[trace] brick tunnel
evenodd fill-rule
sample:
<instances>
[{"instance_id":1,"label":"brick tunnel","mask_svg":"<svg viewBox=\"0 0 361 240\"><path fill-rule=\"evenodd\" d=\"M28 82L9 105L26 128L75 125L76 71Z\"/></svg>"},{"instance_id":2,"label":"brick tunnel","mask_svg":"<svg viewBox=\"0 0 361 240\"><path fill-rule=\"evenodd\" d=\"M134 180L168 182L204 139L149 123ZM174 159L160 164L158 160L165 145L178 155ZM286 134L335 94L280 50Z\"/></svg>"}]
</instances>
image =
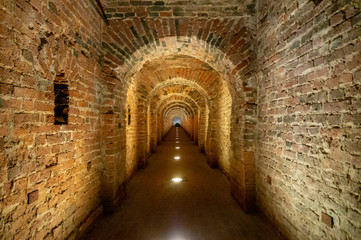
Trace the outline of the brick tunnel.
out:
<instances>
[{"instance_id":1,"label":"brick tunnel","mask_svg":"<svg viewBox=\"0 0 361 240\"><path fill-rule=\"evenodd\" d=\"M256 0L136 0L92 0L82 1L60 0L1 0L0 8L0 239L87 239L95 226L110 216L121 215L131 198L135 184L144 174L164 168L159 161L166 155L173 156L175 131L179 131L184 143L180 148L194 166L210 173L215 186L224 179L227 191L218 196L227 206L236 203L240 212L225 219L228 228L235 229L249 220L255 223L241 233L228 236L222 229L212 238L212 226L206 234L189 235L183 239L266 239L262 234L247 235L247 231L265 231L270 239L361 239L361 2L357 0L282 0L278 1ZM120 238L115 234L112 239L172 239L165 236L153 237L124 235ZM200 227L205 223L195 221L191 227ZM181 127L174 127L175 119L179 121Z\"/></svg>"}]
</instances>

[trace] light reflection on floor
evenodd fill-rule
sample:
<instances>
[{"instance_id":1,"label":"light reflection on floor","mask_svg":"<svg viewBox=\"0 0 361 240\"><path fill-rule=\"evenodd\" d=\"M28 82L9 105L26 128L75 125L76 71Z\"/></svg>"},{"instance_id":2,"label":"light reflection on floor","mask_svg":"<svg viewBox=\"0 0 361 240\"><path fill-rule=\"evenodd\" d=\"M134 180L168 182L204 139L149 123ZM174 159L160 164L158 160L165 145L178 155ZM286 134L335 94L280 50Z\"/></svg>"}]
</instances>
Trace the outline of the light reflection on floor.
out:
<instances>
[{"instance_id":1,"label":"light reflection on floor","mask_svg":"<svg viewBox=\"0 0 361 240\"><path fill-rule=\"evenodd\" d=\"M268 225L258 215L245 214L231 196L228 179L219 171L211 168L206 164L205 155L200 153L198 149L179 127L179 135L182 140L176 147L174 144L177 128L171 130L165 141L157 148L157 152L150 157L146 169L137 172L128 184L126 197L115 213L104 217L84 239L89 240L117 239L128 240L236 240L240 239L249 240L257 240L261 239L276 240L276 235ZM176 161L170 156L181 156L182 161ZM171 178L182 178L181 182L173 182Z\"/></svg>"},{"instance_id":2,"label":"light reflection on floor","mask_svg":"<svg viewBox=\"0 0 361 240\"><path fill-rule=\"evenodd\" d=\"M173 178L172 177L172 181L176 183L178 183L182 181L184 179L177 177Z\"/></svg>"}]
</instances>

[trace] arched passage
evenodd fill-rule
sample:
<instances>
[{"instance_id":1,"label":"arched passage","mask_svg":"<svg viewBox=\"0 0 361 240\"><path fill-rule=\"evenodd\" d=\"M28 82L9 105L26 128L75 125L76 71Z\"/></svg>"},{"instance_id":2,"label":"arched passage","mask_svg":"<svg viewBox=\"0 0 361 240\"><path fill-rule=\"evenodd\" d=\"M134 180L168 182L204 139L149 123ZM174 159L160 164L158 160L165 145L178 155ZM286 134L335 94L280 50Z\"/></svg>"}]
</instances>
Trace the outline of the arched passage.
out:
<instances>
[{"instance_id":1,"label":"arched passage","mask_svg":"<svg viewBox=\"0 0 361 240\"><path fill-rule=\"evenodd\" d=\"M204 133L197 136L204 136L204 144L201 137L197 140L200 150L206 153L209 164L213 167L220 166L224 173L229 176L232 184L232 192L245 208L251 201L246 199L253 196L253 179L246 179L249 183L245 184L246 178L239 178L239 172L245 172L253 168L246 168L243 157L239 159L239 156L248 156L239 152L252 152L253 146L248 143L254 127L252 124L246 124L246 120L255 113L245 115L241 114L248 109L247 103L248 99L252 100L252 94L245 95L245 92L236 92L232 85L248 64L234 65L226 55L212 46L212 52L206 49L210 46L198 39L188 39L187 44L173 38L164 38L165 45L147 49L140 49L134 53L134 58L143 57L135 62L129 71L127 64L113 68L119 78L125 79L124 83L137 85L138 103L138 123L147 123L138 125L138 161L146 165L146 160L150 153L153 134L150 132L149 121L156 118L156 126L164 125L164 117L159 113L153 113L152 100L158 98L156 93L165 88L171 88L175 85L182 85L182 81L186 81L189 87L194 87L198 85L207 90L203 92L209 100L203 102L209 102L209 107L199 108L197 116L188 117L193 121L193 132L196 124L198 130L205 129ZM236 140L232 143L228 140L220 142L220 135L224 139L228 139L233 135ZM222 96L227 95L226 99L220 100L220 96L217 92L219 88L223 89ZM192 97L192 92L177 92L186 96ZM232 106L233 101L240 102L242 107ZM221 129L216 126L223 122ZM254 164L253 159L246 164ZM217 109L223 109L222 115ZM189 48L194 49L190 55ZM159 133L157 129L156 134L158 140ZM249 83L243 82L244 87ZM177 79L174 83L171 79ZM251 172L246 176L252 176ZM219 118L224 119L219 122ZM245 147L235 147L240 145ZM250 75L246 78L251 79ZM248 137L244 138L246 133Z\"/></svg>"},{"instance_id":2,"label":"arched passage","mask_svg":"<svg viewBox=\"0 0 361 240\"><path fill-rule=\"evenodd\" d=\"M125 185L137 168L143 166L152 149L152 142L162 139L164 126L176 116L180 117L184 126L211 163L217 163L231 182L232 193L246 210L251 210L255 202L255 181L258 207L289 239L360 239L360 120L360 5L359 0L328 1L204 0L154 0L29 1L1 0L0 55L0 213L0 239L77 239L105 209L113 210L125 194ZM203 162L206 157L198 153ZM184 82L175 83L178 78Z\"/></svg>"},{"instance_id":3,"label":"arched passage","mask_svg":"<svg viewBox=\"0 0 361 240\"><path fill-rule=\"evenodd\" d=\"M230 175L230 167L232 149L230 139L231 125L232 97L227 87L227 83L222 79L220 74L206 63L195 57L183 55L177 55L163 56L150 61L145 62L143 68L132 77L133 83L139 86L138 109L144 109L137 114L143 114L139 121L141 123L143 118L148 125L138 126L143 129L139 131L138 138L139 147L138 152L142 166L147 165L147 157L150 153L155 151L156 145L159 143L158 138L163 138L173 125L172 116L182 116L182 121L186 130L191 137L199 146L200 150L205 152L209 165L213 167L219 167L226 175ZM169 96L176 97L180 97L177 99L173 99Z\"/></svg>"},{"instance_id":4,"label":"arched passage","mask_svg":"<svg viewBox=\"0 0 361 240\"><path fill-rule=\"evenodd\" d=\"M190 96L179 93L170 93L166 95L159 99L156 109L157 113L157 117L159 121L163 121L161 118L165 109L175 103L181 103L186 105L190 108L192 109L194 123L193 127L193 131L191 134L196 145L197 143L198 145L198 141L199 135L203 136L204 131L205 132L203 128L201 129L198 128L198 123L200 120L199 118L200 112L205 110L205 106L204 100L200 99L197 101L191 97ZM162 137L162 128L163 123L158 123L158 132L157 139L161 139ZM207 121L202 119L202 121L206 122Z\"/></svg>"}]
</instances>

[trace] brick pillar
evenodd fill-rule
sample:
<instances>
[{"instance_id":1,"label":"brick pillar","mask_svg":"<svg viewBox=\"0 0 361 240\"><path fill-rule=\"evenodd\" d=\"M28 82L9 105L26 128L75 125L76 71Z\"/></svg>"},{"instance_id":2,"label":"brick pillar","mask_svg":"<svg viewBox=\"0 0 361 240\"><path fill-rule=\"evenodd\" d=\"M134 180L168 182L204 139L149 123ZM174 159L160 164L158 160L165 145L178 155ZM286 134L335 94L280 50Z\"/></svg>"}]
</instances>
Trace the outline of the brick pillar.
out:
<instances>
[{"instance_id":1,"label":"brick pillar","mask_svg":"<svg viewBox=\"0 0 361 240\"><path fill-rule=\"evenodd\" d=\"M217 147L216 136L217 138L217 110L214 105L209 115L209 122L207 138L206 143L207 141L206 150L205 148L206 152L207 161L208 165L212 168L217 168L218 166Z\"/></svg>"},{"instance_id":2,"label":"brick pillar","mask_svg":"<svg viewBox=\"0 0 361 240\"><path fill-rule=\"evenodd\" d=\"M151 153L155 153L156 152L157 142L157 124L158 120L157 119L157 115L152 112L151 113L151 118L150 116L151 125L150 129L147 130L151 131L151 138L150 149Z\"/></svg>"},{"instance_id":3,"label":"brick pillar","mask_svg":"<svg viewBox=\"0 0 361 240\"><path fill-rule=\"evenodd\" d=\"M217 168L218 166L218 160L216 156L214 155L207 155L207 164L212 168Z\"/></svg>"},{"instance_id":4,"label":"brick pillar","mask_svg":"<svg viewBox=\"0 0 361 240\"><path fill-rule=\"evenodd\" d=\"M205 153L204 143L203 145L202 143L198 145L199 151L201 153Z\"/></svg>"},{"instance_id":5,"label":"brick pillar","mask_svg":"<svg viewBox=\"0 0 361 240\"><path fill-rule=\"evenodd\" d=\"M206 141L205 137L207 122L207 114L208 114L205 107L204 107L200 109L199 113L198 132L198 145L200 152L204 153L205 150L204 149L205 139Z\"/></svg>"},{"instance_id":6,"label":"brick pillar","mask_svg":"<svg viewBox=\"0 0 361 240\"><path fill-rule=\"evenodd\" d=\"M236 159L237 164L235 164L233 172L231 179L231 191L232 195L240 204L243 210L248 213L256 211L255 183L254 172L254 152L245 151L241 150L239 159Z\"/></svg>"},{"instance_id":7,"label":"brick pillar","mask_svg":"<svg viewBox=\"0 0 361 240\"><path fill-rule=\"evenodd\" d=\"M160 145L162 140L162 129L163 123L162 119L160 115L157 115L157 145Z\"/></svg>"},{"instance_id":8,"label":"brick pillar","mask_svg":"<svg viewBox=\"0 0 361 240\"><path fill-rule=\"evenodd\" d=\"M111 181L105 181L103 185L102 192L102 201L105 213L110 213L114 212L124 198L126 194L126 187L125 182L124 182L118 186Z\"/></svg>"},{"instance_id":9,"label":"brick pillar","mask_svg":"<svg viewBox=\"0 0 361 240\"><path fill-rule=\"evenodd\" d=\"M102 140L104 151L103 161L104 169L102 181L102 201L104 208L104 212L113 212L117 206L118 206L125 195L125 180L120 177L124 175L124 169L122 165L125 157L122 154L118 146L124 146L121 140L125 138L121 135L121 131L118 124L116 114L112 111L108 111L102 114L103 128Z\"/></svg>"},{"instance_id":10,"label":"brick pillar","mask_svg":"<svg viewBox=\"0 0 361 240\"><path fill-rule=\"evenodd\" d=\"M146 111L145 104L144 102L139 102L138 105L138 117L137 121L138 131L138 168L142 169L146 167L147 163L146 145L147 143L147 115Z\"/></svg>"},{"instance_id":11,"label":"brick pillar","mask_svg":"<svg viewBox=\"0 0 361 240\"><path fill-rule=\"evenodd\" d=\"M194 132L194 138L193 140L195 145L198 145L198 115L195 115L194 118L194 130L193 128Z\"/></svg>"}]
</instances>

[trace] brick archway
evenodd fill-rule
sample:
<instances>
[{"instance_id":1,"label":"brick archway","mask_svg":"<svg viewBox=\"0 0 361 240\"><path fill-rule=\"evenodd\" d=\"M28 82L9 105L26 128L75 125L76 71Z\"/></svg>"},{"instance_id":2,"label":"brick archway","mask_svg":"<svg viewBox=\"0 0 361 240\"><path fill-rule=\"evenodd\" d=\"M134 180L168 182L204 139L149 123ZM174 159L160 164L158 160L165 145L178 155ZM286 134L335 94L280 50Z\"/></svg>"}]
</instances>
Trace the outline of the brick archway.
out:
<instances>
[{"instance_id":1,"label":"brick archway","mask_svg":"<svg viewBox=\"0 0 361 240\"><path fill-rule=\"evenodd\" d=\"M141 156L137 156L142 162L146 163L152 137L148 132L150 116L146 102L149 96L153 95L152 90L161 82L167 81L171 86L171 78L182 78L188 81L199 75L196 68L190 71L185 69L191 69L196 64L214 73L213 88L204 83L207 89L207 95L214 98L217 94L214 87L218 81L223 82L223 93L229 92L229 101L241 104L237 106L231 104L230 116L229 129L227 134L222 134L225 138L234 139L230 144L229 149L230 154L223 156L229 159L229 163L220 167L231 180L232 192L235 197L247 211L254 208L254 177L246 178L241 176L253 176L253 170L254 160L249 158L255 151L254 138L255 125L251 118L257 113L253 110L255 105L255 91L253 87L254 75L245 73L251 71L247 61L240 61L231 57L232 51L228 55L206 42L195 37L181 37L167 37L160 40L165 44L157 45L155 41L139 48L131 55L131 61L125 61L112 68L113 79L119 79L117 87L121 83L127 87L130 83L145 82L140 84L141 88L137 90L145 97L140 105L143 117L139 121L148 124L139 126L145 128L140 131L144 134L143 141L140 145ZM209 158L210 165L217 166L219 152L226 153L216 144L217 132L217 119L219 115L211 109L216 107L215 102L209 112L209 129L206 133L205 151ZM178 64L176 68L172 67L170 71L156 71L166 62ZM149 69L158 74L150 79L151 74L144 75ZM235 86L241 86L236 91ZM204 115L197 114L197 118ZM118 101L124 105L123 100ZM198 84L203 84L198 79ZM163 124L159 122L155 125Z\"/></svg>"}]
</instances>

